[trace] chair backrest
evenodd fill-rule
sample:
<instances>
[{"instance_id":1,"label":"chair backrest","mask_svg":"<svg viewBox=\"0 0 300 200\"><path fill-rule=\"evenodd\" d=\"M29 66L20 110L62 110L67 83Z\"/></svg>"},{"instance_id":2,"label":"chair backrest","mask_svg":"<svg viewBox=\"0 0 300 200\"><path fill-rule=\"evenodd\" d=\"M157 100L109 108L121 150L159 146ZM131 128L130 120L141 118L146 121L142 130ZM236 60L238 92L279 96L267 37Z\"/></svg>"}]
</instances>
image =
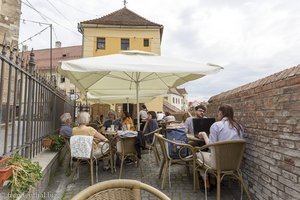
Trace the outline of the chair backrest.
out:
<instances>
[{"instance_id":1,"label":"chair backrest","mask_svg":"<svg viewBox=\"0 0 300 200\"><path fill-rule=\"evenodd\" d=\"M123 137L125 138L120 138L120 146L117 146L118 151L120 152L120 151L124 154L130 154L128 153L136 154L136 150L135 145L136 141L136 137Z\"/></svg>"},{"instance_id":2,"label":"chair backrest","mask_svg":"<svg viewBox=\"0 0 300 200\"><path fill-rule=\"evenodd\" d=\"M169 148L169 144L174 145L174 146L178 152L179 157L175 158L176 159L180 159L186 161L190 161L191 159L192 158L185 159L185 158L187 155L187 153L189 150L192 151L193 147L188 144L175 142L167 139L163 137L165 136L156 133L155 136L161 147L162 153L164 158L169 160L173 159L173 160L175 159L170 157Z\"/></svg>"},{"instance_id":3,"label":"chair backrest","mask_svg":"<svg viewBox=\"0 0 300 200\"><path fill-rule=\"evenodd\" d=\"M161 149L164 159L168 159L169 161L170 157L168 155L168 150L167 150L168 148L166 144L165 143L163 135L161 135L157 133L155 133L155 136L161 148Z\"/></svg>"},{"instance_id":4,"label":"chair backrest","mask_svg":"<svg viewBox=\"0 0 300 200\"><path fill-rule=\"evenodd\" d=\"M225 171L234 170L238 170L240 167L243 158L246 142L245 140L230 140L228 141L223 141L219 142L209 145L212 154L212 158L215 158L216 170Z\"/></svg>"},{"instance_id":5,"label":"chair backrest","mask_svg":"<svg viewBox=\"0 0 300 200\"><path fill-rule=\"evenodd\" d=\"M74 136L71 136L70 141L71 157L82 158L91 158L92 154L93 146L93 136L89 136L78 135Z\"/></svg>"},{"instance_id":6,"label":"chair backrest","mask_svg":"<svg viewBox=\"0 0 300 200\"><path fill-rule=\"evenodd\" d=\"M115 180L111 180L98 183L91 186L85 189L73 197L72 200L83 200L87 199L91 200L106 199L120 200L127 199L140 200L141 198L141 190L143 190L162 200L170 200L170 198L160 191L153 187L149 185L136 180L122 179L113 179Z\"/></svg>"},{"instance_id":7,"label":"chair backrest","mask_svg":"<svg viewBox=\"0 0 300 200\"><path fill-rule=\"evenodd\" d=\"M155 130L144 135L144 137L153 136L153 139L151 145L152 145L156 142L155 139L156 141L155 134L160 132L162 129L163 128L159 128Z\"/></svg>"}]
</instances>

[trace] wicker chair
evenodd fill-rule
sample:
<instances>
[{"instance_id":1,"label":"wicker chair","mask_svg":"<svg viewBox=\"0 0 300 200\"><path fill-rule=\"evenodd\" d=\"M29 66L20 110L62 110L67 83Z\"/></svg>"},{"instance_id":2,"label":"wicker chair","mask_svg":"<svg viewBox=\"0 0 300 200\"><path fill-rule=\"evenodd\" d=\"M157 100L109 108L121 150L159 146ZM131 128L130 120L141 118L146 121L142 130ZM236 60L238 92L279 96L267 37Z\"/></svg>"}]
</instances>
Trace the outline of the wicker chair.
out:
<instances>
[{"instance_id":1,"label":"wicker chair","mask_svg":"<svg viewBox=\"0 0 300 200\"><path fill-rule=\"evenodd\" d=\"M154 136L153 137L152 143L148 144L149 154L149 163L150 161L150 155L152 150L154 153L157 166L159 166L160 158L156 144L156 140L157 140L155 136L155 133L159 133L162 129L163 128L159 128L151 132L144 135L145 141L147 141L147 139L146 138L150 136Z\"/></svg>"},{"instance_id":2,"label":"wicker chair","mask_svg":"<svg viewBox=\"0 0 300 200\"><path fill-rule=\"evenodd\" d=\"M180 151L185 150L193 151L193 147L191 145L182 143L177 143L173 141L169 140L165 138L161 135L156 133L155 136L160 144L163 156L163 160L160 168L159 177L160 179L162 175L163 176L162 180L161 189L164 189L166 175L169 174L169 187L171 187L170 175L170 171L171 165L177 164L181 165L185 165L187 169L187 173L190 174L189 167L193 165L193 159L192 155L184 158L174 159L169 156L168 144L172 144L175 145L180 148Z\"/></svg>"},{"instance_id":3,"label":"wicker chair","mask_svg":"<svg viewBox=\"0 0 300 200\"><path fill-rule=\"evenodd\" d=\"M243 158L246 141L244 140L231 140L225 141L218 142L200 147L195 147L194 150L194 164L193 162L194 168L194 190L196 190L196 185L199 186L198 179L199 181L198 175L198 171L205 171L204 178L206 178L206 174L208 173L212 174L216 177L217 181L217 200L220 200L221 194L221 190L220 185L223 178L228 175L237 178L241 183L242 188L245 190L247 197L251 200L249 192L243 180L242 175L240 170L240 166ZM211 153L210 155L206 152L202 152L206 147L210 149ZM205 185L205 195L207 200L206 181L204 181ZM211 157L210 161L208 161L208 155Z\"/></svg>"},{"instance_id":4,"label":"wicker chair","mask_svg":"<svg viewBox=\"0 0 300 200\"><path fill-rule=\"evenodd\" d=\"M120 136L119 140L120 139L118 143L117 141L117 150L116 154L121 158L121 163L120 170L119 179L121 179L123 170L124 162L126 158L130 158L139 166L140 170L141 176L143 176L143 172L142 167L140 163L140 159L138 157L135 145L136 141L136 137L127 137L121 138Z\"/></svg>"},{"instance_id":5,"label":"wicker chair","mask_svg":"<svg viewBox=\"0 0 300 200\"><path fill-rule=\"evenodd\" d=\"M89 136L78 135L70 137L70 140L71 158L76 158L77 160L75 164L74 163L75 168L78 172L78 176L79 174L79 168L80 162L85 161L87 161L90 165L91 181L91 185L95 184L94 183L94 178L93 167L94 161L96 164L96 182L98 182L98 160L105 158L109 156L110 156L108 152L104 152L104 149L100 149L103 153L101 155L97 155L97 156L93 154L93 142L94 136ZM109 145L109 141L104 142L108 143L108 147Z\"/></svg>"},{"instance_id":6,"label":"wicker chair","mask_svg":"<svg viewBox=\"0 0 300 200\"><path fill-rule=\"evenodd\" d=\"M73 197L72 200L99 200L97 199L106 200L121 200L125 199L132 200L140 200L141 198L141 192L142 190L146 191L159 199L164 200L170 200L170 198L165 195L165 194L153 187L147 184L140 182L140 181L124 179L117 179L115 180L111 180L98 183L85 189Z\"/></svg>"}]
</instances>

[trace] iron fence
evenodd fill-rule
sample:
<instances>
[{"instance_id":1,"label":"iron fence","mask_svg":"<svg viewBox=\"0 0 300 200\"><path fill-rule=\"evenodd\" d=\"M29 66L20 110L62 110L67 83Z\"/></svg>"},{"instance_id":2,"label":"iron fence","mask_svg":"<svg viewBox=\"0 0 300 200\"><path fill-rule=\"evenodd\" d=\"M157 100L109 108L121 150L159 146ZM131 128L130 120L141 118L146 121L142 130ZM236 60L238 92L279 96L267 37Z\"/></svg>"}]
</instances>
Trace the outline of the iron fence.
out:
<instances>
[{"instance_id":1,"label":"iron fence","mask_svg":"<svg viewBox=\"0 0 300 200\"><path fill-rule=\"evenodd\" d=\"M25 61L17 51L5 45L0 45L2 49L1 55L0 74L0 145L0 155L8 155L17 152L26 157L30 158L42 151L42 139L49 134L54 132L60 125L59 116L64 112L74 113L74 103L69 100L66 95L60 92L56 87L52 77L40 74L36 68L33 51L31 50L29 62Z\"/></svg>"}]
</instances>

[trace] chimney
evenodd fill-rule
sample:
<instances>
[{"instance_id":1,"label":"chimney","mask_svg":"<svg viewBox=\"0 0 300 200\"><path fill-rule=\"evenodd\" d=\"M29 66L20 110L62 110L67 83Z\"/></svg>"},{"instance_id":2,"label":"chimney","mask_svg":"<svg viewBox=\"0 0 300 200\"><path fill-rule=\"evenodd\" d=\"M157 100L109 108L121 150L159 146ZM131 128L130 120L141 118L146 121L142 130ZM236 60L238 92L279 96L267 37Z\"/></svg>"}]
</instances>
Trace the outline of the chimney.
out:
<instances>
[{"instance_id":1,"label":"chimney","mask_svg":"<svg viewBox=\"0 0 300 200\"><path fill-rule=\"evenodd\" d=\"M55 44L56 49L57 48L61 48L61 42L60 41L56 41Z\"/></svg>"}]
</instances>

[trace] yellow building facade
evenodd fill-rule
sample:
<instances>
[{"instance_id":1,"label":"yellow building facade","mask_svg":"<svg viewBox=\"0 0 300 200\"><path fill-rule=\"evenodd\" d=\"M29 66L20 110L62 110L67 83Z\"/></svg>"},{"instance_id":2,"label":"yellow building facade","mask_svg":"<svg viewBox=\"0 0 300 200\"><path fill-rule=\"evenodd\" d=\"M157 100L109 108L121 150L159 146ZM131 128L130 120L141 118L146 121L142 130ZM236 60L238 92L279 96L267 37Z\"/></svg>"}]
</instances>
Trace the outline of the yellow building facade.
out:
<instances>
[{"instance_id":1,"label":"yellow building facade","mask_svg":"<svg viewBox=\"0 0 300 200\"><path fill-rule=\"evenodd\" d=\"M159 55L161 54L161 43L163 31L163 26L159 24L150 21L144 18L125 7L112 13L99 18L82 22L78 24L78 31L83 35L82 44L82 53L83 57L91 57L100 56L119 53L124 50L138 50L152 52ZM148 109L148 110L163 111L163 97L159 97L149 102L145 103ZM116 108L121 104L111 105L111 109L117 110Z\"/></svg>"},{"instance_id":2,"label":"yellow building facade","mask_svg":"<svg viewBox=\"0 0 300 200\"><path fill-rule=\"evenodd\" d=\"M83 57L89 57L106 55L118 53L123 50L138 50L152 52L160 55L161 51L160 49L163 29L163 26L152 22L138 15L125 7L123 8L101 18L100 18L79 23L78 28L79 32L81 32L83 36Z\"/></svg>"},{"instance_id":3,"label":"yellow building facade","mask_svg":"<svg viewBox=\"0 0 300 200\"><path fill-rule=\"evenodd\" d=\"M90 57L106 55L119 53L121 51L127 49L122 49L122 40L129 42L128 46L130 47L126 50L138 50L152 52L160 55L160 35L159 30L155 29L135 29L134 27L130 28L113 28L115 27L108 28L104 28L98 27L97 29L93 28L87 28L90 25L84 24L82 25L86 28L84 29L83 50L83 57ZM102 44L105 47L101 48ZM101 42L101 40L104 41L106 42Z\"/></svg>"}]
</instances>

